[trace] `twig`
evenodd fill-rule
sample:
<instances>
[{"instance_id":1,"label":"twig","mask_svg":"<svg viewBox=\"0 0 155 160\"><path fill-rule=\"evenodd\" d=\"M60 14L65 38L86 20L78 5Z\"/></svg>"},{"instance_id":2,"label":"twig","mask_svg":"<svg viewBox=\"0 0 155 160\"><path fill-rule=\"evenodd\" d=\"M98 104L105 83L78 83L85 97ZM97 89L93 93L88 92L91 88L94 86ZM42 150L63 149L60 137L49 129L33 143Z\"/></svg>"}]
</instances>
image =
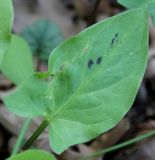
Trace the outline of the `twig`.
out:
<instances>
[{"instance_id":1,"label":"twig","mask_svg":"<svg viewBox=\"0 0 155 160\"><path fill-rule=\"evenodd\" d=\"M93 9L92 14L91 14L87 24L87 28L88 27L94 24L95 22L96 24L96 17L97 11L100 5L101 1L102 0L96 0L96 2Z\"/></svg>"}]
</instances>

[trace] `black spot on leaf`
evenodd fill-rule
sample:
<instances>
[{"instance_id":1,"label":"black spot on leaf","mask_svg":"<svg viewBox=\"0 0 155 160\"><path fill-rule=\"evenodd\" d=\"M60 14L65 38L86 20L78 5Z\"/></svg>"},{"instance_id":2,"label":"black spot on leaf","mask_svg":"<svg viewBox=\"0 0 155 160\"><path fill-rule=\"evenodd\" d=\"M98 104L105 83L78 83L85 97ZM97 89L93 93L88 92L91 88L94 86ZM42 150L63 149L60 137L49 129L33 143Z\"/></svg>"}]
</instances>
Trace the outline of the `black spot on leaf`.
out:
<instances>
[{"instance_id":1,"label":"black spot on leaf","mask_svg":"<svg viewBox=\"0 0 155 160\"><path fill-rule=\"evenodd\" d=\"M93 59L89 59L88 64L88 68L91 69L91 68L94 63Z\"/></svg>"},{"instance_id":2,"label":"black spot on leaf","mask_svg":"<svg viewBox=\"0 0 155 160\"><path fill-rule=\"evenodd\" d=\"M113 45L118 42L118 32L117 32L114 37L113 37L111 41L111 45Z\"/></svg>"},{"instance_id":3,"label":"black spot on leaf","mask_svg":"<svg viewBox=\"0 0 155 160\"><path fill-rule=\"evenodd\" d=\"M61 71L65 70L64 69L64 65L61 65L60 70Z\"/></svg>"},{"instance_id":4,"label":"black spot on leaf","mask_svg":"<svg viewBox=\"0 0 155 160\"><path fill-rule=\"evenodd\" d=\"M98 58L97 57L96 63L99 64L102 62L102 56Z\"/></svg>"},{"instance_id":5,"label":"black spot on leaf","mask_svg":"<svg viewBox=\"0 0 155 160\"><path fill-rule=\"evenodd\" d=\"M115 35L116 39L118 36L118 31Z\"/></svg>"}]
</instances>

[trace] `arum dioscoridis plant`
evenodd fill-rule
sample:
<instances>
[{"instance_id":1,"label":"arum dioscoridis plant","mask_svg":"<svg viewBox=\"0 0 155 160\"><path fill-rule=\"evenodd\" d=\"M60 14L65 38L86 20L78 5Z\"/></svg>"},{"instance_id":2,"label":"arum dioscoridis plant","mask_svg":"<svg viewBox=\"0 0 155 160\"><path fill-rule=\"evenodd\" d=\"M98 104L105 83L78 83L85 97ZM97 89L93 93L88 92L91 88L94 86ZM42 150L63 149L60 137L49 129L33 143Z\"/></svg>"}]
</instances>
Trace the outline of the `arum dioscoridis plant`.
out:
<instances>
[{"instance_id":1,"label":"arum dioscoridis plant","mask_svg":"<svg viewBox=\"0 0 155 160\"><path fill-rule=\"evenodd\" d=\"M20 116L28 118L43 117L43 121L38 128L22 148L22 150L27 150L46 128L48 128L49 142L52 149L55 153L60 154L69 147L76 144L87 142L93 139L117 125L118 123L128 111L132 105L145 72L148 58L148 39L149 35L148 26L148 18L150 14L154 23L154 16L155 4L154 0L119 0L119 2L131 9L127 11L102 21L86 29L79 34L59 45L51 54L48 61L48 71L43 73L39 72L35 72L32 62L32 56L29 48L25 41L16 35L10 35L10 30L13 16L12 9L11 0L0 0L0 8L6 7L5 11L8 21L5 27L9 29L4 31L4 25L0 26L0 33L4 36L0 36L1 57L3 57L0 66L1 71L18 86L11 94L4 98L5 106L12 112ZM46 156L46 160L55 158L47 153L39 150L30 150L18 155L13 156L8 160L16 160L20 159L25 160L29 158L34 159L38 159L42 156ZM152 136L155 132L151 133L144 137ZM121 146L116 146L109 151L111 151ZM0 14L0 21L4 17ZM7 2L7 7L3 4Z\"/></svg>"}]
</instances>

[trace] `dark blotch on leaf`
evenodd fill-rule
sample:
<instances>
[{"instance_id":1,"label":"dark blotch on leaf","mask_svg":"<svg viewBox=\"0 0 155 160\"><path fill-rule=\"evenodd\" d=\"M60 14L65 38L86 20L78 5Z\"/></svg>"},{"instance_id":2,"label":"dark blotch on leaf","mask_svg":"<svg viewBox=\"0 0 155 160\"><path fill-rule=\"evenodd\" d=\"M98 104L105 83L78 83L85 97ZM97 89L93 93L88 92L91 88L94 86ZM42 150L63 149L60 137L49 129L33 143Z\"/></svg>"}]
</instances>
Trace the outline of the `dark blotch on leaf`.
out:
<instances>
[{"instance_id":1,"label":"dark blotch on leaf","mask_svg":"<svg viewBox=\"0 0 155 160\"><path fill-rule=\"evenodd\" d=\"M102 56L98 58L97 59L96 63L99 64L102 62Z\"/></svg>"},{"instance_id":2,"label":"dark blotch on leaf","mask_svg":"<svg viewBox=\"0 0 155 160\"><path fill-rule=\"evenodd\" d=\"M88 63L88 67L90 70L93 64L94 64L93 59L89 59Z\"/></svg>"},{"instance_id":3,"label":"dark blotch on leaf","mask_svg":"<svg viewBox=\"0 0 155 160\"><path fill-rule=\"evenodd\" d=\"M116 39L118 36L118 31L115 35Z\"/></svg>"},{"instance_id":4,"label":"dark blotch on leaf","mask_svg":"<svg viewBox=\"0 0 155 160\"><path fill-rule=\"evenodd\" d=\"M60 70L61 71L65 70L64 69L64 65L61 65Z\"/></svg>"},{"instance_id":5,"label":"dark blotch on leaf","mask_svg":"<svg viewBox=\"0 0 155 160\"><path fill-rule=\"evenodd\" d=\"M118 34L117 32L113 38L112 37L111 45L115 45L113 44L116 43L118 40Z\"/></svg>"}]
</instances>

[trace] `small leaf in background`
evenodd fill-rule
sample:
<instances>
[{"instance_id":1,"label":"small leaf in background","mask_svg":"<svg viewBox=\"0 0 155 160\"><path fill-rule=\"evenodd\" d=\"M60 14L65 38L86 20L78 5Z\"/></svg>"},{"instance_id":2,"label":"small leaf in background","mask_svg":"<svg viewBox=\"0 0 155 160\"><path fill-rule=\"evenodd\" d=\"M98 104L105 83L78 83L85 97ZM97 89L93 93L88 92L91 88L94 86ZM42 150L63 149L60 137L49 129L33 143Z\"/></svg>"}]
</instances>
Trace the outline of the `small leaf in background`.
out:
<instances>
[{"instance_id":1,"label":"small leaf in background","mask_svg":"<svg viewBox=\"0 0 155 160\"><path fill-rule=\"evenodd\" d=\"M9 160L56 160L54 157L54 156L47 152L39 150L30 150L26 151L15 156L11 156L13 157L6 159Z\"/></svg>"},{"instance_id":2,"label":"small leaf in background","mask_svg":"<svg viewBox=\"0 0 155 160\"><path fill-rule=\"evenodd\" d=\"M148 5L148 9L150 14L152 18L153 25L155 26L155 0L152 0Z\"/></svg>"},{"instance_id":3,"label":"small leaf in background","mask_svg":"<svg viewBox=\"0 0 155 160\"><path fill-rule=\"evenodd\" d=\"M148 42L148 18L145 8L139 8L118 15L101 22L85 30L78 35L65 42L55 49L49 58L48 73L36 73L30 77L13 93L9 96L5 98L5 104L9 110L21 116L30 117L41 115L46 117L50 121L49 128L49 133L50 145L55 152L59 154L72 145L86 142L96 137L102 133L107 131L116 125L129 110L133 103L144 74L147 62Z\"/></svg>"},{"instance_id":4,"label":"small leaf in background","mask_svg":"<svg viewBox=\"0 0 155 160\"><path fill-rule=\"evenodd\" d=\"M4 56L1 64L0 65L0 69L6 77L16 84L19 84L32 74L34 73L34 68L33 64L32 55L29 47L25 40L20 37L16 35L12 35L11 44L8 51L7 52Z\"/></svg>"},{"instance_id":5,"label":"small leaf in background","mask_svg":"<svg viewBox=\"0 0 155 160\"><path fill-rule=\"evenodd\" d=\"M137 8L141 6L146 4L148 0L118 0L119 3L130 9Z\"/></svg>"},{"instance_id":6,"label":"small leaf in background","mask_svg":"<svg viewBox=\"0 0 155 160\"><path fill-rule=\"evenodd\" d=\"M9 47L11 39L11 32L13 21L13 14L14 16L13 11L12 0L0 0L0 12L1 10L0 19L0 63L1 63L3 56Z\"/></svg>"},{"instance_id":7,"label":"small leaf in background","mask_svg":"<svg viewBox=\"0 0 155 160\"><path fill-rule=\"evenodd\" d=\"M155 0L118 0L119 3L128 8L131 9L140 7L144 5L147 6L148 10L149 13L152 18L152 20L155 27Z\"/></svg>"},{"instance_id":8,"label":"small leaf in background","mask_svg":"<svg viewBox=\"0 0 155 160\"><path fill-rule=\"evenodd\" d=\"M54 48L58 46L63 40L63 36L62 36L60 28L53 22L51 22L47 20L39 20L37 21L31 25L25 28L21 34L26 40L29 44L31 48L33 53L37 55L41 60L43 60L47 61L51 52L52 52Z\"/></svg>"}]
</instances>

